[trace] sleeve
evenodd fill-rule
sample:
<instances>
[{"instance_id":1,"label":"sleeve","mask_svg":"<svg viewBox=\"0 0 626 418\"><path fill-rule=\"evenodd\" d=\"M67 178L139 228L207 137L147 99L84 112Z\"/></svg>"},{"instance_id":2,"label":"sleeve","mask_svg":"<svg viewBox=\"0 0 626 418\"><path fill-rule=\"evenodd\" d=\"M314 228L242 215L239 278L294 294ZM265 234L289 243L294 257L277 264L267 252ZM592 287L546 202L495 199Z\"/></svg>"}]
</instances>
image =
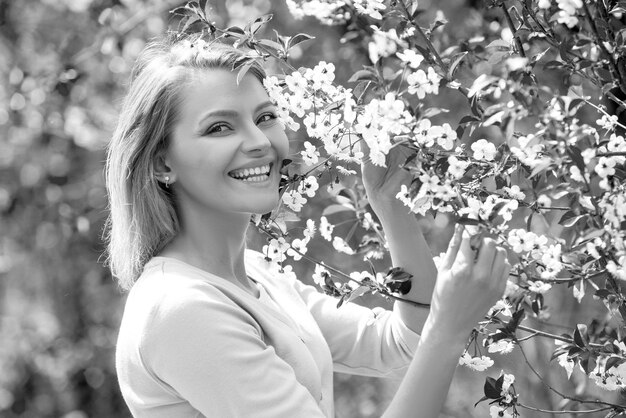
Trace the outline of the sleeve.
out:
<instances>
[{"instance_id":1,"label":"sleeve","mask_svg":"<svg viewBox=\"0 0 626 418\"><path fill-rule=\"evenodd\" d=\"M318 324L330 348L336 372L382 377L401 377L410 363L419 341L419 336L404 324L397 313L381 308L370 309L354 303L346 303L337 309L337 299L321 293L314 287L294 280L294 286Z\"/></svg>"},{"instance_id":2,"label":"sleeve","mask_svg":"<svg viewBox=\"0 0 626 418\"><path fill-rule=\"evenodd\" d=\"M150 332L151 336L144 355L152 368L155 375L206 417L256 417L261 418L294 417L321 418L325 416L309 391L297 381L292 368L276 354L273 348L263 342L261 329L250 315L230 300L204 299L187 300L165 313L161 313Z\"/></svg>"}]
</instances>

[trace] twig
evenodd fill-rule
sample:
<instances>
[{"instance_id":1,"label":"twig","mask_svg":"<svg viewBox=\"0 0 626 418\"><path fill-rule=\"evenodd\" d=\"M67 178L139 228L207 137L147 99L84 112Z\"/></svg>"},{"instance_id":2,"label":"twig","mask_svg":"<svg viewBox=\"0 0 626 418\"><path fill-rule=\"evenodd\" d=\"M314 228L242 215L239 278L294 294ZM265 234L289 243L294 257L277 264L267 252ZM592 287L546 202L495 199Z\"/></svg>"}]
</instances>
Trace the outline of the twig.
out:
<instances>
[{"instance_id":1,"label":"twig","mask_svg":"<svg viewBox=\"0 0 626 418\"><path fill-rule=\"evenodd\" d=\"M517 29L510 15L505 2L504 1L500 4L503 11L509 27L513 35L519 55L525 58L526 56L520 37L517 33Z\"/></svg>"},{"instance_id":2,"label":"twig","mask_svg":"<svg viewBox=\"0 0 626 418\"><path fill-rule=\"evenodd\" d=\"M372 287L363 284L361 281L354 279L345 273L331 266L324 264L317 260L310 257L291 246L290 247L292 250L308 261L321 266L331 271L335 274L345 279L356 283L362 286ZM430 308L430 304L418 302L396 296L388 292L382 292L381 289L374 289L383 295L397 301L405 302L413 305L417 307ZM258 228L265 234L270 237L274 239L274 236L266 230L262 228Z\"/></svg>"},{"instance_id":3,"label":"twig","mask_svg":"<svg viewBox=\"0 0 626 418\"><path fill-rule=\"evenodd\" d=\"M596 39L597 44L603 52L607 55L611 69L611 72L615 80L619 83L620 87L623 87L623 85L618 68L615 62L613 55L609 52L604 43L599 33L587 4L587 0L582 1L585 14L593 33Z\"/></svg>"},{"instance_id":4,"label":"twig","mask_svg":"<svg viewBox=\"0 0 626 418\"><path fill-rule=\"evenodd\" d=\"M532 334L561 341L572 344L574 344L574 341L572 339L555 334L550 333L543 331L538 330L522 325L518 325L517 329L528 332L532 333ZM600 344L594 343L589 343L589 346L593 348L603 348L604 346Z\"/></svg>"},{"instance_id":5,"label":"twig","mask_svg":"<svg viewBox=\"0 0 626 418\"><path fill-rule=\"evenodd\" d=\"M516 405L522 408L535 411L553 414L588 414L598 412L607 411L605 410L615 409L614 407L610 406L589 410L578 411L576 410L550 410L533 407L522 404L518 402Z\"/></svg>"},{"instance_id":6,"label":"twig","mask_svg":"<svg viewBox=\"0 0 626 418\"><path fill-rule=\"evenodd\" d=\"M610 408L615 408L621 410L625 410L626 406L611 403L597 400L583 400L572 397L562 393L547 383L545 381L543 377L537 371L530 362L521 344L518 344L521 353L527 365L530 369L539 379L543 385L556 394L564 399L566 399L583 404L588 404L605 405Z\"/></svg>"},{"instance_id":7,"label":"twig","mask_svg":"<svg viewBox=\"0 0 626 418\"><path fill-rule=\"evenodd\" d=\"M609 152L605 153L597 153L596 156L602 156L606 157L617 156L626 156L626 152Z\"/></svg>"}]
</instances>

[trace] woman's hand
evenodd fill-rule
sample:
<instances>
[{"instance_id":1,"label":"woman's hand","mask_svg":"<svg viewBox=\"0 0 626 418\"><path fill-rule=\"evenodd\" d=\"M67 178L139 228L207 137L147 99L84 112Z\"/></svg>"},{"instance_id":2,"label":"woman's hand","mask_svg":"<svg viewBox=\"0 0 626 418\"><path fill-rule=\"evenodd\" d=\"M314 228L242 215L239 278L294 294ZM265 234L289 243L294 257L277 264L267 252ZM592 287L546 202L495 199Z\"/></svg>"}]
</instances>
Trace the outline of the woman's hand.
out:
<instances>
[{"instance_id":1,"label":"woman's hand","mask_svg":"<svg viewBox=\"0 0 626 418\"><path fill-rule=\"evenodd\" d=\"M475 255L470 245L470 236L462 225L457 225L455 232L440 266L431 305L431 315L435 327L442 327L449 333L465 333L478 322L503 294L511 267L507 259L506 249L496 245L494 240L490 238L483 239L482 244Z\"/></svg>"},{"instance_id":2,"label":"woman's hand","mask_svg":"<svg viewBox=\"0 0 626 418\"><path fill-rule=\"evenodd\" d=\"M386 159L386 167L382 167L374 165L369 157L369 150L366 144L362 140L361 148L365 155L363 159L362 170L362 180L370 203L377 215L380 208L399 207L404 206L396 197L402 185L409 185L412 179L412 175L401 167L410 155L410 151L401 145L395 145L389 152Z\"/></svg>"}]
</instances>

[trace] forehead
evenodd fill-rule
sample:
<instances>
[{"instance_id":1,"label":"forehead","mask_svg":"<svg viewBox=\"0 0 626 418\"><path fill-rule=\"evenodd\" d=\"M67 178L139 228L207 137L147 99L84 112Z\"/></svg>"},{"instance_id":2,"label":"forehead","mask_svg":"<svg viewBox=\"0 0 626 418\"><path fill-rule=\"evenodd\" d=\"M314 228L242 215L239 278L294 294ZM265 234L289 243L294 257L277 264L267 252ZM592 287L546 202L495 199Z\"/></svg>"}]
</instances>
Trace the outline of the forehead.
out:
<instances>
[{"instance_id":1,"label":"forehead","mask_svg":"<svg viewBox=\"0 0 626 418\"><path fill-rule=\"evenodd\" d=\"M237 84L237 71L231 71L223 69L194 70L180 93L180 107L182 119L188 116L199 115L208 111L224 109L233 109L243 111L254 108L260 103L268 100L268 95L261 82L253 75L248 72Z\"/></svg>"}]
</instances>

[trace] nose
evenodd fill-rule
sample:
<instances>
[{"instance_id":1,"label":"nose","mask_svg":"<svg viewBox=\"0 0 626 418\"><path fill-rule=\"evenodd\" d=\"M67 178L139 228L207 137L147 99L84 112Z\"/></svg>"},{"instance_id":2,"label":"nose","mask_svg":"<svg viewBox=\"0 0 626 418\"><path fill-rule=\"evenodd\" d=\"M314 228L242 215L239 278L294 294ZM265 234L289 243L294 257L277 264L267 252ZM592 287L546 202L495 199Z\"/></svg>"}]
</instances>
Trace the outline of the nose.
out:
<instances>
[{"instance_id":1,"label":"nose","mask_svg":"<svg viewBox=\"0 0 626 418\"><path fill-rule=\"evenodd\" d=\"M247 153L258 154L264 154L271 148L272 144L266 133L255 124L251 124L249 128L246 132L246 136L243 142L242 146L242 150Z\"/></svg>"}]
</instances>

